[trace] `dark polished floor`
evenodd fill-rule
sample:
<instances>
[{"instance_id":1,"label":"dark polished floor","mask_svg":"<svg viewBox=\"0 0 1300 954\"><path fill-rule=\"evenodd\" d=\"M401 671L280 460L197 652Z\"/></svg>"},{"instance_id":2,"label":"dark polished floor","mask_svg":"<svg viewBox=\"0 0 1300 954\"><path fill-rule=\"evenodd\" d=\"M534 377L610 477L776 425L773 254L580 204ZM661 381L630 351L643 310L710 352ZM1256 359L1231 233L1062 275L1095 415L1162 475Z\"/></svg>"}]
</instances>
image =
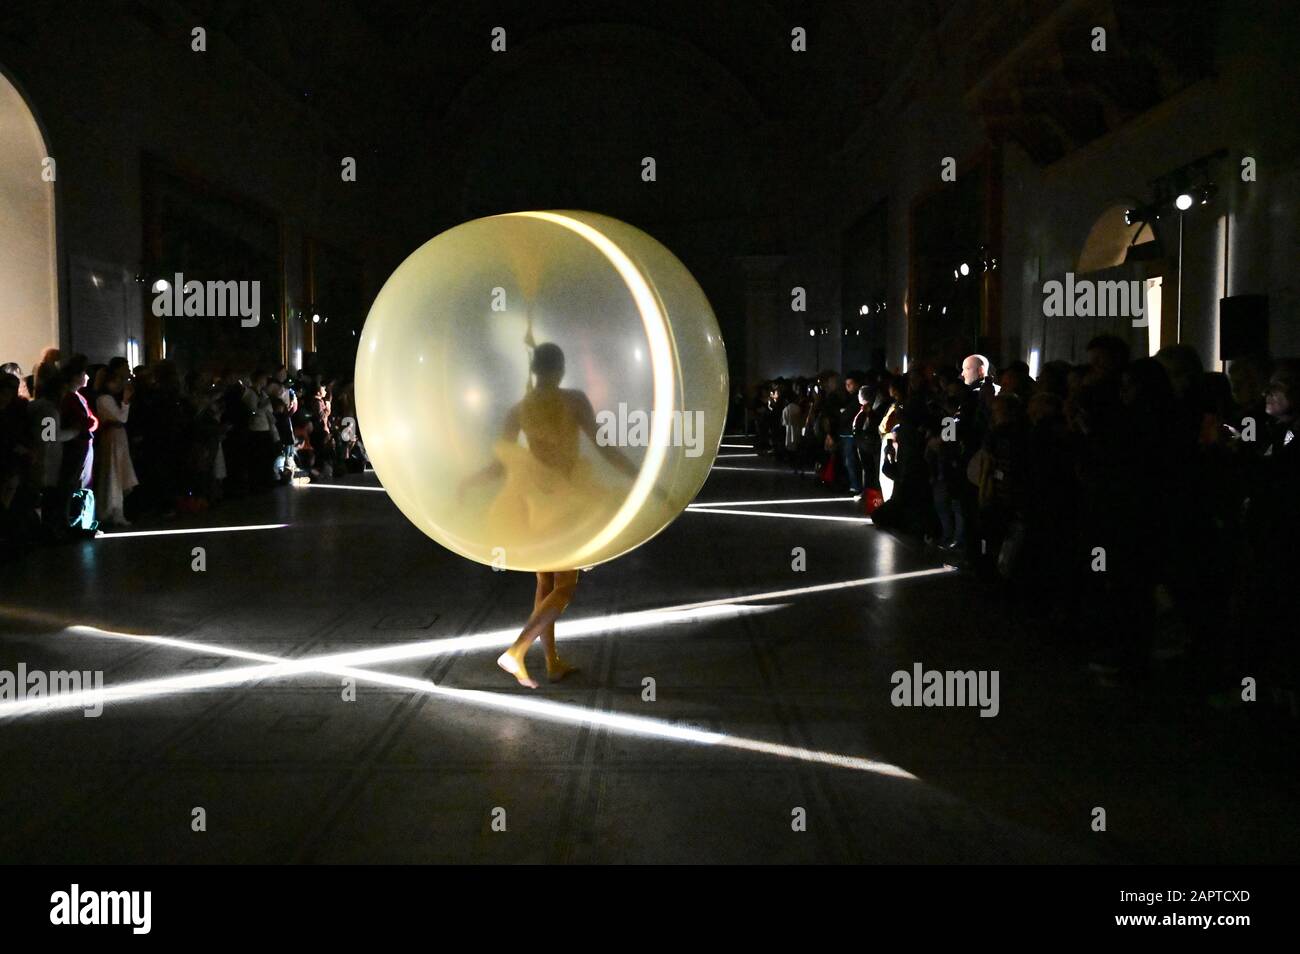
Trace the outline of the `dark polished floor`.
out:
<instances>
[{"instance_id":1,"label":"dark polished floor","mask_svg":"<svg viewBox=\"0 0 1300 954\"><path fill-rule=\"evenodd\" d=\"M0 702L0 860L8 862L985 862L1293 860L1300 845L1292 819L1295 781L1260 768L1239 716L1209 714L1176 694L1101 689L1053 635L1000 624L1003 606L965 573L946 572L931 552L860 522L690 511L643 548L584 577L559 638L581 673L532 693L515 687L492 662L531 607L531 577L491 571L441 550L406 522L367 474L340 488L289 488L167 524L171 529L277 524L282 527L111 538L41 552L5 572L0 670L101 670L112 696L98 719L74 709L23 714ZM973 708L893 707L891 673L921 663L927 669L998 670L1001 711L986 719ZM699 496L700 504L827 496L808 482L750 456L726 457ZM768 513L853 517L849 502L732 506ZM1093 808L1106 809L1107 831L1092 831ZM206 548L206 572L192 570L194 546ZM805 549L806 571L792 570L793 548ZM192 831L194 809L203 808L207 830ZM356 678L355 702L343 699L346 677ZM850 586L782 593L848 581Z\"/></svg>"}]
</instances>

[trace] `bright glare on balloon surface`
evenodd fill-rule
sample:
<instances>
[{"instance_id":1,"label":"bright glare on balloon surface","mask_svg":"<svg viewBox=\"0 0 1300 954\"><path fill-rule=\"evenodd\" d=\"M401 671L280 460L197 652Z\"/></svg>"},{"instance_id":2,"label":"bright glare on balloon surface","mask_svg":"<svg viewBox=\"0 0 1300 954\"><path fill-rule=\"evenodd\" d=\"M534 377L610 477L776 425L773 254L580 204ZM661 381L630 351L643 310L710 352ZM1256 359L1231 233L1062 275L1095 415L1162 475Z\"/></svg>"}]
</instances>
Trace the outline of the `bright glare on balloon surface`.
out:
<instances>
[{"instance_id":1,"label":"bright glare on balloon surface","mask_svg":"<svg viewBox=\"0 0 1300 954\"><path fill-rule=\"evenodd\" d=\"M431 239L405 260L383 286L367 318L358 349L355 390L360 428L378 477L404 515L436 542L470 559L510 570L562 570L594 566L630 551L666 527L694 497L708 475L720 442L729 399L725 346L709 303L687 268L659 242L628 224L588 212L513 212L464 223Z\"/></svg>"}]
</instances>

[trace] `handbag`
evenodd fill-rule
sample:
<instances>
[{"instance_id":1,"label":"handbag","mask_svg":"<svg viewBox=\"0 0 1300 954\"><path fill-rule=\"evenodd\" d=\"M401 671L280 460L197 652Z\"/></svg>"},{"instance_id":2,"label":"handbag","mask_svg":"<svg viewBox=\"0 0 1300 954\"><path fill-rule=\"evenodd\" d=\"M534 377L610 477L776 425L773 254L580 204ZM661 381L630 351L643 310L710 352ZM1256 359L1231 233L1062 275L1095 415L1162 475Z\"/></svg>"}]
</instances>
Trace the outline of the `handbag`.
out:
<instances>
[{"instance_id":1,"label":"handbag","mask_svg":"<svg viewBox=\"0 0 1300 954\"><path fill-rule=\"evenodd\" d=\"M818 478L824 485L829 486L833 485L835 481L835 455L831 454L827 459L818 472Z\"/></svg>"},{"instance_id":2,"label":"handbag","mask_svg":"<svg viewBox=\"0 0 1300 954\"><path fill-rule=\"evenodd\" d=\"M887 445L881 467L881 475L892 481L897 479L898 473L897 447L895 442L891 441Z\"/></svg>"}]
</instances>

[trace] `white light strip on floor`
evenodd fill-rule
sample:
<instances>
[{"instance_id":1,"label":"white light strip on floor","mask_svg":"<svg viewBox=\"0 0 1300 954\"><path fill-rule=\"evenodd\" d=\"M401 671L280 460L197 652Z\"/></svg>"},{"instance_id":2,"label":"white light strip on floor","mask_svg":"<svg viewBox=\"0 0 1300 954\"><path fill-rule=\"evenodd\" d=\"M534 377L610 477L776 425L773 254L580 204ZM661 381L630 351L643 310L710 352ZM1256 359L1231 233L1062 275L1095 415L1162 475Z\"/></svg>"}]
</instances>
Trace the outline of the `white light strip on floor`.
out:
<instances>
[{"instance_id":1,"label":"white light strip on floor","mask_svg":"<svg viewBox=\"0 0 1300 954\"><path fill-rule=\"evenodd\" d=\"M267 665L143 681L102 691L113 698L124 699L232 685L244 682L294 675L342 665L360 666L430 657L454 652L504 648L519 634L516 627L457 637L449 637L294 659L288 659L173 637L121 632L77 624L64 628L67 633L150 643L174 648L271 663ZM767 592L746 594L660 608L559 621L556 627L557 638L569 639L667 623L696 621L779 609L780 605L751 606L747 603L930 576L955 571L952 566ZM0 719L46 709L81 708L92 693L58 695L39 700L0 701Z\"/></svg>"},{"instance_id":2,"label":"white light strip on floor","mask_svg":"<svg viewBox=\"0 0 1300 954\"><path fill-rule=\"evenodd\" d=\"M458 637L448 637L293 659L288 659L175 637L121 632L76 623L63 631L71 634L149 643L166 647L270 663L260 666L141 681L93 693L70 693L33 700L0 701L0 719L53 709L81 708L91 698L124 700L170 693L222 687L270 678L285 677L342 665L370 665L426 658L458 652L488 649L498 650L509 646L518 635L519 626ZM655 609L559 621L556 626L557 638L572 639L624 630L776 611L780 606L754 606L713 603L707 606L662 611Z\"/></svg>"},{"instance_id":3,"label":"white light strip on floor","mask_svg":"<svg viewBox=\"0 0 1300 954\"><path fill-rule=\"evenodd\" d=\"M432 657L457 652L506 648L518 636L519 626L462 636L436 638L359 650L349 650L302 660L278 660L285 668L282 672L290 674L303 668L312 669L321 664L367 665ZM735 603L714 603L704 606L665 610L653 609L558 621L556 625L557 638L571 639L662 625L681 624L769 612L781 607L739 605ZM210 644L171 637L117 632L89 626L76 625L67 627L67 631L80 634L146 641L182 649L202 651ZM260 656L253 652L244 658L256 659ZM5 711L5 704L0 702L0 715Z\"/></svg>"},{"instance_id":4,"label":"white light strip on floor","mask_svg":"<svg viewBox=\"0 0 1300 954\"><path fill-rule=\"evenodd\" d=\"M472 704L522 713L570 724L588 724L627 734L724 747L874 773L914 781L918 778L900 767L890 763L679 726L651 718L596 710L518 694L440 686L427 680L326 663L326 657L287 661L271 655L162 637L161 641L179 648L194 648L205 653L264 660L272 665L243 667L231 671L148 681L125 686L48 697L45 705L27 702L19 705L40 708L79 708L196 689L235 684L292 674L319 673L440 696ZM87 634L129 636L101 631ZM8 702L0 708L16 705Z\"/></svg>"},{"instance_id":5,"label":"white light strip on floor","mask_svg":"<svg viewBox=\"0 0 1300 954\"><path fill-rule=\"evenodd\" d=\"M751 449L755 446L752 444L733 444L721 443L719 448L742 449Z\"/></svg>"},{"instance_id":6,"label":"white light strip on floor","mask_svg":"<svg viewBox=\"0 0 1300 954\"><path fill-rule=\"evenodd\" d=\"M831 497L753 500L735 501L716 501L692 503L688 507L714 507L718 508L760 505L813 504L819 503L853 502L854 498L850 496L843 497Z\"/></svg>"},{"instance_id":7,"label":"white light strip on floor","mask_svg":"<svg viewBox=\"0 0 1300 954\"><path fill-rule=\"evenodd\" d=\"M752 473L775 473L788 474L792 476L796 476L795 472L784 468L762 467L747 467L718 465L714 465L710 470L721 471L742 471ZM797 476L804 476L801 473Z\"/></svg>"},{"instance_id":8,"label":"white light strip on floor","mask_svg":"<svg viewBox=\"0 0 1300 954\"><path fill-rule=\"evenodd\" d=\"M859 587L919 578L955 572L957 568L950 566L889 574L843 581L730 597L664 607L662 611L692 610L716 605L791 597L842 589Z\"/></svg>"},{"instance_id":9,"label":"white light strip on floor","mask_svg":"<svg viewBox=\"0 0 1300 954\"><path fill-rule=\"evenodd\" d=\"M755 458L758 457L759 453L747 453L743 454L718 454L715 459Z\"/></svg>"},{"instance_id":10,"label":"white light strip on floor","mask_svg":"<svg viewBox=\"0 0 1300 954\"><path fill-rule=\"evenodd\" d=\"M774 512L720 508L710 508L697 505L691 505L687 507L687 512L732 515L741 515L774 518L832 521L872 524L872 518L807 514L779 513Z\"/></svg>"},{"instance_id":11,"label":"white light strip on floor","mask_svg":"<svg viewBox=\"0 0 1300 954\"><path fill-rule=\"evenodd\" d=\"M270 524L192 528L184 528L157 530L110 532L99 531L96 535L96 539L107 539L156 536L263 530L274 529L288 527L285 523Z\"/></svg>"}]
</instances>

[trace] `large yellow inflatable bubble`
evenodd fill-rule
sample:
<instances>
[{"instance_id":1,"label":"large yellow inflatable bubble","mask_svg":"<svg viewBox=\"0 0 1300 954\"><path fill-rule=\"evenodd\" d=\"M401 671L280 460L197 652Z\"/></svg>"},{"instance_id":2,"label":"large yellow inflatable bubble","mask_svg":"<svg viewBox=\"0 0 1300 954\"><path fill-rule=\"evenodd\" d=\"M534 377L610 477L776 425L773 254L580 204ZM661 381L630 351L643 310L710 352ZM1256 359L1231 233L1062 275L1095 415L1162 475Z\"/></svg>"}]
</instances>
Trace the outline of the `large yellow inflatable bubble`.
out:
<instances>
[{"instance_id":1,"label":"large yellow inflatable bubble","mask_svg":"<svg viewBox=\"0 0 1300 954\"><path fill-rule=\"evenodd\" d=\"M729 400L725 347L708 301L686 267L658 241L625 223L589 212L516 212L470 221L437 236L409 256L385 283L369 314L359 344L355 388L359 428L380 481L405 516L435 541L470 559L505 569L550 571L587 568L624 554L654 536L678 516L702 486L718 450Z\"/></svg>"}]
</instances>

